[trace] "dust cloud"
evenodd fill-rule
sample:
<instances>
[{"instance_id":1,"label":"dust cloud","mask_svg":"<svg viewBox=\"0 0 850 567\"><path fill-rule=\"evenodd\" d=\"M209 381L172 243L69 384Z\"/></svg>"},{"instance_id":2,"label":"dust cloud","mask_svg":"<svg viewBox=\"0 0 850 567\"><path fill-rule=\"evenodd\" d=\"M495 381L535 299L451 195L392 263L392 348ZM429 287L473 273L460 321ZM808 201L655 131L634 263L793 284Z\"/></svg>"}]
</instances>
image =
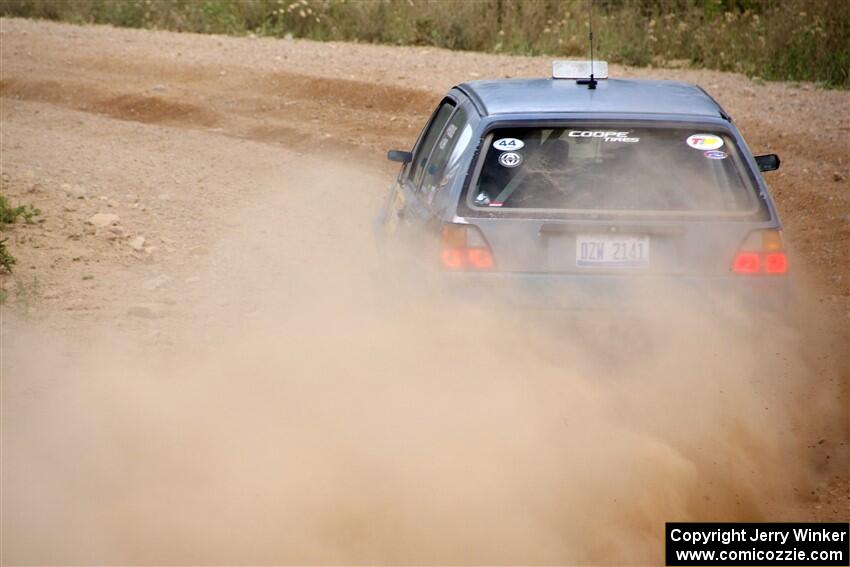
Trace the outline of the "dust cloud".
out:
<instances>
[{"instance_id":1,"label":"dust cloud","mask_svg":"<svg viewBox=\"0 0 850 567\"><path fill-rule=\"evenodd\" d=\"M398 294L371 241L376 175L353 168L314 165L263 180L268 191L245 208L206 259L203 290L183 291L184 317L161 322L153 335L103 327L75 337L21 324L4 337L3 466L3 559L5 563L220 564L301 563L460 564L479 563L644 564L661 562L664 521L783 519L795 490L813 474L800 449L819 399L810 394L805 359L799 355L801 337L788 326L755 324L733 306L700 311L691 305L667 304L648 319L519 312L451 301L431 293Z\"/></svg>"}]
</instances>

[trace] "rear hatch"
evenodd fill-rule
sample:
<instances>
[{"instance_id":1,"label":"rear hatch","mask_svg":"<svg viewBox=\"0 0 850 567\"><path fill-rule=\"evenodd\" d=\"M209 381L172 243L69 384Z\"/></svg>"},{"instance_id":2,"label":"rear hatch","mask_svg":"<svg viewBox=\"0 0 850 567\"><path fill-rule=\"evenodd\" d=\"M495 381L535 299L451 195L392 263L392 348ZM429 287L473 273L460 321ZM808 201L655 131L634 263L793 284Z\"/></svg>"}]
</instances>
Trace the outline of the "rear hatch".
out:
<instances>
[{"instance_id":1,"label":"rear hatch","mask_svg":"<svg viewBox=\"0 0 850 567\"><path fill-rule=\"evenodd\" d=\"M546 126L496 128L487 134L472 175L460 201L457 214L476 226L492 253L494 271L562 274L683 275L729 274L738 254L761 238L759 230L772 227L767 206L733 136L714 125L657 123L581 123Z\"/></svg>"}]
</instances>

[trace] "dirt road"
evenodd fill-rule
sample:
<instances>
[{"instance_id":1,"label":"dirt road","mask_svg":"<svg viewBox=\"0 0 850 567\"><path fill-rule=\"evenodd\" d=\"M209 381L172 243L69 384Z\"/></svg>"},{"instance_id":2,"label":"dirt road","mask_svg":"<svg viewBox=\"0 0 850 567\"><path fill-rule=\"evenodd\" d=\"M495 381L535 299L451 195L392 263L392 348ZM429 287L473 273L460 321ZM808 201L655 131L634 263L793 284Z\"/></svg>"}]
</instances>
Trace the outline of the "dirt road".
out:
<instances>
[{"instance_id":1,"label":"dirt road","mask_svg":"<svg viewBox=\"0 0 850 567\"><path fill-rule=\"evenodd\" d=\"M393 174L383 151L409 147L432 107L451 85L471 78L547 75L549 60L405 48L122 30L3 19L0 23L0 164L3 195L41 208L40 222L7 229L17 269L0 280L10 299L3 308L3 562L303 562L308 558L331 562L578 562L652 560L660 551L658 522L678 518L730 519L847 519L848 269L850 265L850 94L803 85L757 84L741 76L705 71L612 69L612 75L674 78L700 83L732 113L755 152L779 152L783 169L769 177L807 293L808 313L792 333L776 332L770 406L759 393L767 379L734 337L699 328L670 340L679 358L659 356L672 345L649 344L626 368L619 359L602 365L583 348L563 346L563 337L527 329L474 312L451 326L423 305L400 317L373 290L370 224ZM466 348L470 330L494 330L536 347L509 354ZM703 393L704 405L684 415L668 409ZM642 394L615 378L625 373L641 378ZM613 524L611 541L597 534Z\"/></svg>"}]
</instances>

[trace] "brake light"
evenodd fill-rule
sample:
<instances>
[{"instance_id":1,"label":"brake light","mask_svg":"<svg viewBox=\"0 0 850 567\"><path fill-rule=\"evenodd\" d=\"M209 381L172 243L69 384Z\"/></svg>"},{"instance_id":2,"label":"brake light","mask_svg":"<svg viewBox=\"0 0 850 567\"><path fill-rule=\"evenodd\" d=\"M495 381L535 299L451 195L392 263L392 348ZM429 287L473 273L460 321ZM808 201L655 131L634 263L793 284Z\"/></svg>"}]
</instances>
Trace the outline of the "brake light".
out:
<instances>
[{"instance_id":1,"label":"brake light","mask_svg":"<svg viewBox=\"0 0 850 567\"><path fill-rule=\"evenodd\" d=\"M740 252L735 258L733 266L733 271L737 273L743 273L748 274L757 273L759 270L760 259L758 254L753 252Z\"/></svg>"},{"instance_id":2,"label":"brake light","mask_svg":"<svg viewBox=\"0 0 850 567\"><path fill-rule=\"evenodd\" d=\"M754 275L762 274L779 275L787 273L788 269L788 261L780 231L775 229L752 231L742 245L732 264L732 271L739 274Z\"/></svg>"},{"instance_id":3,"label":"brake light","mask_svg":"<svg viewBox=\"0 0 850 567\"><path fill-rule=\"evenodd\" d=\"M451 269L459 269L463 267L464 261L464 255L462 251L458 249L444 249L441 253L441 260L444 267Z\"/></svg>"},{"instance_id":4,"label":"brake light","mask_svg":"<svg viewBox=\"0 0 850 567\"><path fill-rule=\"evenodd\" d=\"M471 225L453 224L448 223L443 225L441 232L441 243L440 258L442 266L446 269L457 271L461 270L484 271L492 269L495 263L489 246L477 227Z\"/></svg>"},{"instance_id":5,"label":"brake light","mask_svg":"<svg viewBox=\"0 0 850 567\"><path fill-rule=\"evenodd\" d=\"M788 265L787 257L785 253L773 253L765 255L765 269L767 273L780 274L786 273Z\"/></svg>"},{"instance_id":6,"label":"brake light","mask_svg":"<svg viewBox=\"0 0 850 567\"><path fill-rule=\"evenodd\" d=\"M483 270L492 268L494 263L492 255L489 249L481 248L471 248L467 250L467 261L472 268Z\"/></svg>"}]
</instances>

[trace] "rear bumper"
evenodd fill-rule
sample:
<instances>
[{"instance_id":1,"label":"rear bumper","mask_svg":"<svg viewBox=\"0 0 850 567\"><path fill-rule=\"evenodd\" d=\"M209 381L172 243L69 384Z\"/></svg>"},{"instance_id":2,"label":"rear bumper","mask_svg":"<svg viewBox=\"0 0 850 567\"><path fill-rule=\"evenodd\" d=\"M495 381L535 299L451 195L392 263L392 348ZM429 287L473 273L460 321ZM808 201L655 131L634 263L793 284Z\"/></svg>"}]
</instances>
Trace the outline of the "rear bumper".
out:
<instances>
[{"instance_id":1,"label":"rear bumper","mask_svg":"<svg viewBox=\"0 0 850 567\"><path fill-rule=\"evenodd\" d=\"M633 312L639 314L651 314L691 307L702 309L729 308L758 312L781 313L790 310L794 298L793 283L790 277L700 276L635 277L611 275L573 275L518 273L443 273L440 279L441 289L448 297L511 309Z\"/></svg>"}]
</instances>

